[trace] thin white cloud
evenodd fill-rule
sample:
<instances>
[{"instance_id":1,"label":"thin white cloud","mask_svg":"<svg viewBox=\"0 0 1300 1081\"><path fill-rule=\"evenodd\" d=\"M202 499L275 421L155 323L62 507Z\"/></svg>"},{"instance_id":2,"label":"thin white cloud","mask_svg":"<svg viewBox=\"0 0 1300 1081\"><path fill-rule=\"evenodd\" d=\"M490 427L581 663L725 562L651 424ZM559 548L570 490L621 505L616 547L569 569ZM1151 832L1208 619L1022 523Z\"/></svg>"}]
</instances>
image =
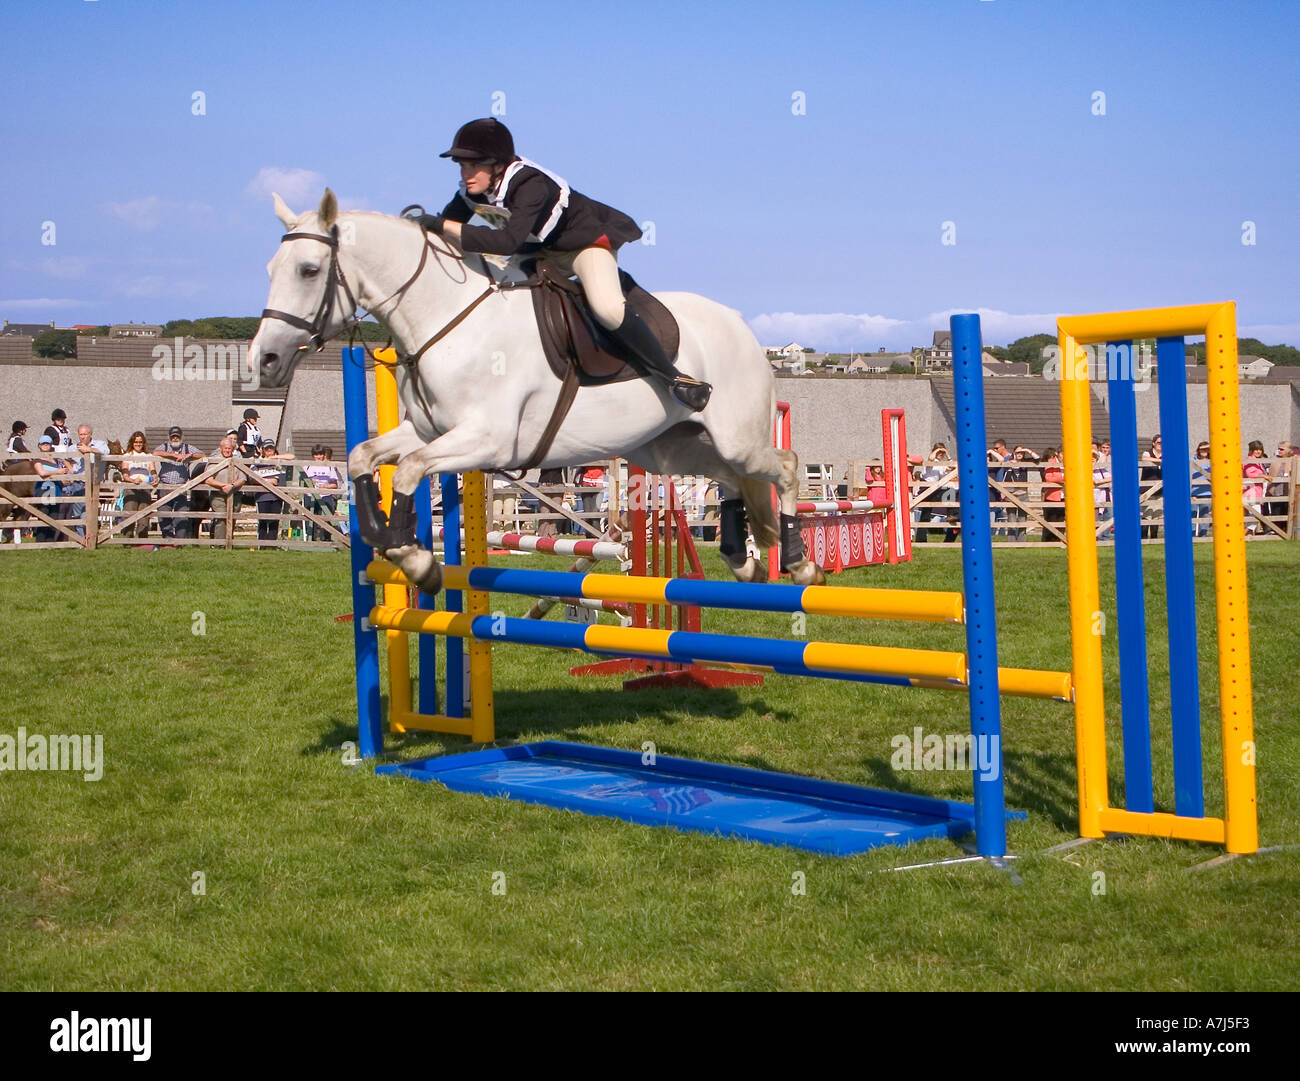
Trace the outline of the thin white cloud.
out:
<instances>
[{"instance_id":1,"label":"thin white cloud","mask_svg":"<svg viewBox=\"0 0 1300 1081\"><path fill-rule=\"evenodd\" d=\"M980 315L982 336L985 344L1004 345L1023 337L1038 333L1054 334L1057 316L1052 314L1020 314L991 309L954 308L949 311L932 313L916 321L879 315L840 313L766 313L749 321L763 346L783 345L792 341L821 352L874 352L882 348L899 352L930 345L935 331L948 329L950 315L975 311Z\"/></svg>"},{"instance_id":2,"label":"thin white cloud","mask_svg":"<svg viewBox=\"0 0 1300 1081\"><path fill-rule=\"evenodd\" d=\"M122 203L107 203L105 207L107 213L133 227L145 231L151 231L157 228L161 222L164 210L164 202L159 195L152 195Z\"/></svg>"},{"instance_id":3,"label":"thin white cloud","mask_svg":"<svg viewBox=\"0 0 1300 1081\"><path fill-rule=\"evenodd\" d=\"M91 264L91 259L84 257L67 256L63 257L48 257L39 261L38 266L39 270L47 276L60 280L79 280L85 276Z\"/></svg>"},{"instance_id":4,"label":"thin white cloud","mask_svg":"<svg viewBox=\"0 0 1300 1081\"><path fill-rule=\"evenodd\" d=\"M951 315L976 313L980 316L981 336L985 345L1007 345L1020 338L1040 334L1056 335L1056 323L1060 315L1073 314L1068 312L1056 314L1018 314L995 309L958 307L928 315L922 325L932 330L948 329ZM927 335L926 342L930 340L931 335Z\"/></svg>"},{"instance_id":5,"label":"thin white cloud","mask_svg":"<svg viewBox=\"0 0 1300 1081\"><path fill-rule=\"evenodd\" d=\"M326 185L322 174L307 169L263 166L245 188L248 194L269 200L273 192L278 192L296 214L312 208L318 203Z\"/></svg>"},{"instance_id":6,"label":"thin white cloud","mask_svg":"<svg viewBox=\"0 0 1300 1081\"><path fill-rule=\"evenodd\" d=\"M1255 338L1267 345L1283 344L1300 346L1300 324L1256 324L1239 326L1237 336Z\"/></svg>"},{"instance_id":7,"label":"thin white cloud","mask_svg":"<svg viewBox=\"0 0 1300 1081\"><path fill-rule=\"evenodd\" d=\"M189 281L181 281L159 275L145 275L121 283L115 291L122 296L132 299L151 299L167 297L192 297L204 291L204 286L200 283Z\"/></svg>"},{"instance_id":8,"label":"thin white cloud","mask_svg":"<svg viewBox=\"0 0 1300 1081\"><path fill-rule=\"evenodd\" d=\"M807 313L779 312L759 315L749 322L763 346L783 345L793 341L820 351L850 349L861 351L877 348L894 337L897 329L906 325L904 321L876 315L840 313Z\"/></svg>"},{"instance_id":9,"label":"thin white cloud","mask_svg":"<svg viewBox=\"0 0 1300 1081\"><path fill-rule=\"evenodd\" d=\"M0 299L0 310L15 308L46 309L80 307L90 302L71 298L25 298L23 299Z\"/></svg>"},{"instance_id":10,"label":"thin white cloud","mask_svg":"<svg viewBox=\"0 0 1300 1081\"><path fill-rule=\"evenodd\" d=\"M96 260L86 256L47 256L39 259L27 260L11 259L6 262L6 269L23 274L37 273L60 280L78 280L85 277L87 272Z\"/></svg>"},{"instance_id":11,"label":"thin white cloud","mask_svg":"<svg viewBox=\"0 0 1300 1081\"><path fill-rule=\"evenodd\" d=\"M179 216L211 215L213 209L209 204L194 202L185 203L178 201L166 200L155 194L120 203L105 203L105 212L132 227L144 231L152 231L158 228L166 217Z\"/></svg>"}]
</instances>

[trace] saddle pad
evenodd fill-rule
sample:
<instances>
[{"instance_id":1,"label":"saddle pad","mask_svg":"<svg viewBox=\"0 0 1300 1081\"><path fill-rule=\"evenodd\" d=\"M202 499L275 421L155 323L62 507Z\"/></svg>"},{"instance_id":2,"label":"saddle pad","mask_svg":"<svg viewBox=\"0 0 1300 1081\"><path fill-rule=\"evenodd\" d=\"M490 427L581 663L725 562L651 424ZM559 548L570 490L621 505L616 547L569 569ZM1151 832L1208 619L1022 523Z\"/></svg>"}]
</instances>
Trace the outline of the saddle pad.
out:
<instances>
[{"instance_id":1,"label":"saddle pad","mask_svg":"<svg viewBox=\"0 0 1300 1081\"><path fill-rule=\"evenodd\" d=\"M593 317L579 282L564 276L545 260L538 260L535 272L538 284L532 289L535 311L547 360L557 378L564 379L571 366L577 364L579 385L595 385L638 378L640 374L628 363L632 360ZM649 325L670 358L675 358L680 342L680 333L675 318L663 304L642 288L625 271L619 270L620 280L627 303Z\"/></svg>"}]
</instances>

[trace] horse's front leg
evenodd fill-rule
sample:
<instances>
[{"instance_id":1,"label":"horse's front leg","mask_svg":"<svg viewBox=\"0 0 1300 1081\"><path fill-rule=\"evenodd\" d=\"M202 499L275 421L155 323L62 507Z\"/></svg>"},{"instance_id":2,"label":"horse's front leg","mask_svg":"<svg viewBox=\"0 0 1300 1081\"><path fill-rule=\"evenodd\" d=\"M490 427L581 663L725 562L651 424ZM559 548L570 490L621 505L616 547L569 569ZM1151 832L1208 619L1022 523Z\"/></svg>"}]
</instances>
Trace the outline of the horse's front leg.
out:
<instances>
[{"instance_id":1,"label":"horse's front leg","mask_svg":"<svg viewBox=\"0 0 1300 1081\"><path fill-rule=\"evenodd\" d=\"M358 444L349 455L347 464L348 472L354 486L359 527L362 540L374 548L385 548L404 535L404 531L396 537L391 532L390 521L381 508L379 489L374 477L374 469L397 461L426 445L408 420L401 423L394 429L375 438ZM414 537L414 524L410 533Z\"/></svg>"},{"instance_id":2,"label":"horse's front leg","mask_svg":"<svg viewBox=\"0 0 1300 1081\"><path fill-rule=\"evenodd\" d=\"M441 587L441 568L432 552L419 546L415 533L414 492L424 478L435 473L462 473L490 468L496 463L510 460L511 448L478 425L463 424L404 456L399 462L393 478L393 499L388 533L393 542L385 547L386 558L400 567L406 578L426 593L436 593ZM454 543L456 538L448 538L448 543ZM397 532L400 527L404 532L399 536Z\"/></svg>"}]
</instances>

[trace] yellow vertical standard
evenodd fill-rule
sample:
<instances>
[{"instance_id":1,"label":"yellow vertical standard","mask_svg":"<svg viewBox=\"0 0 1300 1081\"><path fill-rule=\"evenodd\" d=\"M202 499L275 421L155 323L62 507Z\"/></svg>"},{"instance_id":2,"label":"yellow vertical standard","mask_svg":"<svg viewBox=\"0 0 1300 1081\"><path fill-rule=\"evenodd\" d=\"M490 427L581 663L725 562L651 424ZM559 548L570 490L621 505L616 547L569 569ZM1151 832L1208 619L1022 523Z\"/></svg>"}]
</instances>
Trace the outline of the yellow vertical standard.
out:
<instances>
[{"instance_id":1,"label":"yellow vertical standard","mask_svg":"<svg viewBox=\"0 0 1300 1081\"><path fill-rule=\"evenodd\" d=\"M494 710L490 642L470 639L465 644L469 660L471 738L474 742L485 743L494 741ZM465 566L472 568L487 566L487 511L485 475L481 472L464 473L461 512L465 538L462 556ZM489 614L489 595L486 591L466 590L465 609L472 619ZM454 543L454 538L449 538L447 544Z\"/></svg>"},{"instance_id":2,"label":"yellow vertical standard","mask_svg":"<svg viewBox=\"0 0 1300 1081\"><path fill-rule=\"evenodd\" d=\"M1105 836L1100 823L1100 812L1108 806L1108 798L1100 608L1091 439L1090 374L1086 354L1062 323L1058 324L1061 371L1061 398L1072 665L1076 727L1076 752L1079 781L1079 828L1082 837L1098 838Z\"/></svg>"},{"instance_id":3,"label":"yellow vertical standard","mask_svg":"<svg viewBox=\"0 0 1300 1081\"><path fill-rule=\"evenodd\" d=\"M389 678L389 727L397 731L404 731L400 720L412 713L409 640L406 632L385 631L385 639ZM374 351L374 364L377 433L382 434L396 428L399 423L399 401L395 370L396 352L390 348ZM386 515L391 508L394 465L380 466L380 483L381 503ZM386 584L383 588L384 606L389 607L407 607L409 603L408 587Z\"/></svg>"},{"instance_id":4,"label":"yellow vertical standard","mask_svg":"<svg viewBox=\"0 0 1300 1081\"><path fill-rule=\"evenodd\" d=\"M1242 489L1242 452L1239 415L1238 368L1235 303L1220 304L1206 325L1211 463L1212 515L1225 803L1224 820L1227 851L1237 853L1255 852L1258 845L1252 691Z\"/></svg>"}]
</instances>

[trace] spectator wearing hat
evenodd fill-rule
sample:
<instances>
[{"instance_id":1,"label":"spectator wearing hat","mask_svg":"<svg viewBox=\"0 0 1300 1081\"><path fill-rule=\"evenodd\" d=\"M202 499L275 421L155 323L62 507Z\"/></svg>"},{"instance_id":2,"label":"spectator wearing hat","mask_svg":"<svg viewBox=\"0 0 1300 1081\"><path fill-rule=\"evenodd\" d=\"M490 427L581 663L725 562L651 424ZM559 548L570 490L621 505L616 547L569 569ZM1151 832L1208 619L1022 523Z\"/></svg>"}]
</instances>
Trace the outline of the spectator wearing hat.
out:
<instances>
[{"instance_id":1,"label":"spectator wearing hat","mask_svg":"<svg viewBox=\"0 0 1300 1081\"><path fill-rule=\"evenodd\" d=\"M330 494L310 497L309 509L315 514L323 516L332 516L336 510L340 485L340 477L336 467L331 464L332 456L332 448L322 444L315 444L312 449L313 463L303 469L303 474L313 488L331 491L335 494ZM313 522L310 531L310 540L326 540L331 537L327 530Z\"/></svg>"},{"instance_id":2,"label":"spectator wearing hat","mask_svg":"<svg viewBox=\"0 0 1300 1081\"><path fill-rule=\"evenodd\" d=\"M74 440L66 425L66 413L61 409L56 408L51 414L51 423L45 430L43 434L50 436L53 449L57 452L70 449L74 446Z\"/></svg>"},{"instance_id":3,"label":"spectator wearing hat","mask_svg":"<svg viewBox=\"0 0 1300 1081\"><path fill-rule=\"evenodd\" d=\"M194 535L192 531L193 519L186 517L168 517L168 512L179 515L191 508L190 492L183 492L168 499L168 490L184 484L190 479L189 463L206 457L200 450L184 441L182 427L172 426L169 430L168 439L154 450L154 454L158 461L160 496L159 522L162 537L169 540L184 539Z\"/></svg>"},{"instance_id":4,"label":"spectator wearing hat","mask_svg":"<svg viewBox=\"0 0 1300 1081\"><path fill-rule=\"evenodd\" d=\"M50 518L60 519L60 505L54 501L62 495L62 478L70 472L70 467L65 463L56 461L54 457L54 438L47 432L40 435L37 453L41 456L32 461L38 479L34 489L34 500ZM51 526L41 525L34 530L33 539L37 541L50 541L55 539L56 532Z\"/></svg>"},{"instance_id":5,"label":"spectator wearing hat","mask_svg":"<svg viewBox=\"0 0 1300 1081\"><path fill-rule=\"evenodd\" d=\"M25 454L30 452L25 443L23 438L27 432L28 426L24 421L14 420L11 427L11 433L6 446L7 452L15 454Z\"/></svg>"},{"instance_id":6,"label":"spectator wearing hat","mask_svg":"<svg viewBox=\"0 0 1300 1081\"><path fill-rule=\"evenodd\" d=\"M257 409L250 407L245 409L242 421L236 430L238 453L245 458L258 458L260 454L260 446L263 438L257 423L259 416Z\"/></svg>"}]
</instances>

